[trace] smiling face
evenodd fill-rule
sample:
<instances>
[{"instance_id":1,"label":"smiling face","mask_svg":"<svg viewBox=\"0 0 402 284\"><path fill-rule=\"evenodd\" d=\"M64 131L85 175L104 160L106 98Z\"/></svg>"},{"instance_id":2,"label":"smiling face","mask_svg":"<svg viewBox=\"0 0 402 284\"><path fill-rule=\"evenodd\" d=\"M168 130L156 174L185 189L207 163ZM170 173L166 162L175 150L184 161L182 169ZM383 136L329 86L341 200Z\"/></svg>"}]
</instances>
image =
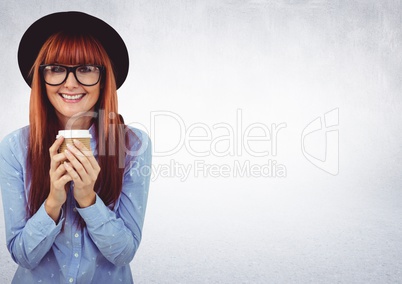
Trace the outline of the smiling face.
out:
<instances>
[{"instance_id":1,"label":"smiling face","mask_svg":"<svg viewBox=\"0 0 402 284\"><path fill-rule=\"evenodd\" d=\"M46 90L47 96L54 109L59 120L62 125L66 125L70 118L78 114L85 112L94 111L94 107L98 100L100 95L100 82L93 86L85 86L80 84L76 79L73 73L69 73L68 77L61 85L53 86L46 84ZM84 129L90 127L87 125L78 126ZM85 116L87 122L89 117Z\"/></svg>"},{"instance_id":2,"label":"smiling face","mask_svg":"<svg viewBox=\"0 0 402 284\"><path fill-rule=\"evenodd\" d=\"M89 35L83 34L67 34L59 33L50 37L48 41L44 44L42 57L39 64L48 66L54 64L58 66L65 66L66 68L80 65L91 66L110 66L110 62L106 53L98 41ZM65 126L73 116L87 112L96 111L95 106L102 96L101 85L104 85L106 75L101 77L100 81L96 85L90 86L83 85L78 81L73 72L69 72L65 81L59 85L54 86L48 84L44 84L45 90L42 91L42 96L46 96L51 105L53 106L61 127ZM93 116L83 114L80 119L73 118L74 124L72 127L76 129L88 129ZM79 80L86 80L82 77L87 75L89 70L85 69L74 69ZM45 73L41 73L40 77L42 82L44 83ZM50 67L51 72L61 72L57 68L53 70ZM37 70L41 72L45 70ZM68 124L69 128L72 125Z\"/></svg>"}]
</instances>

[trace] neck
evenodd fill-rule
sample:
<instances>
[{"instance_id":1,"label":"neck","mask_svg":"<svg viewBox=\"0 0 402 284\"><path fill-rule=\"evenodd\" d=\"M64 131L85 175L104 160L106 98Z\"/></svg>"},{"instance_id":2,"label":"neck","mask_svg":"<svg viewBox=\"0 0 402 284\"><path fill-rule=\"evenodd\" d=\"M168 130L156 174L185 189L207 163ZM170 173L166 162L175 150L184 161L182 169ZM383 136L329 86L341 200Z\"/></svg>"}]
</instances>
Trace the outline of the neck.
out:
<instances>
[{"instance_id":1,"label":"neck","mask_svg":"<svg viewBox=\"0 0 402 284\"><path fill-rule=\"evenodd\" d=\"M86 113L80 113L80 114L73 117L62 117L58 116L60 125L60 129L89 129L92 123L92 119L95 117L92 112L88 112Z\"/></svg>"}]
</instances>

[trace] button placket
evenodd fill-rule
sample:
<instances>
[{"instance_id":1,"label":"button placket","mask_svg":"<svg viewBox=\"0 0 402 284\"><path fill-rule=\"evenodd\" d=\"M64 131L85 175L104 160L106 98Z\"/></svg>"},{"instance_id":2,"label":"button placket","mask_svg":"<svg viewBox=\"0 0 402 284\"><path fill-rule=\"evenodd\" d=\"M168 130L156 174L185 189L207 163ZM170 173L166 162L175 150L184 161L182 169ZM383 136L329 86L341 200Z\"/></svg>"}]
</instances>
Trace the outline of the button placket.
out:
<instances>
[{"instance_id":1,"label":"button placket","mask_svg":"<svg viewBox=\"0 0 402 284\"><path fill-rule=\"evenodd\" d=\"M79 227L75 222L71 223L75 225L70 226L71 230L69 235L71 243L73 258L71 261L68 275L68 279L69 283L76 283L79 272L80 263L81 249L81 235ZM76 211L76 203L74 199L71 200L70 208L71 212ZM75 218L74 214L70 214L71 218ZM71 190L73 190L72 187Z\"/></svg>"}]
</instances>

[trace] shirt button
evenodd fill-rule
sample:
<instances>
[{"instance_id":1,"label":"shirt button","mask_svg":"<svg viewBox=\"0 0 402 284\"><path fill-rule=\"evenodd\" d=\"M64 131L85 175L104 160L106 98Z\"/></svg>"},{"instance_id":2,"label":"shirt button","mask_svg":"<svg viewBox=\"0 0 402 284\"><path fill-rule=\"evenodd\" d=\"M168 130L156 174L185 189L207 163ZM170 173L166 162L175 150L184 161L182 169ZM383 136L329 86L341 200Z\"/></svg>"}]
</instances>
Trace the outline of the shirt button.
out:
<instances>
[{"instance_id":1,"label":"shirt button","mask_svg":"<svg viewBox=\"0 0 402 284\"><path fill-rule=\"evenodd\" d=\"M79 236L78 232L77 234L76 232L74 236L76 237L74 238L76 238L80 237Z\"/></svg>"},{"instance_id":2,"label":"shirt button","mask_svg":"<svg viewBox=\"0 0 402 284\"><path fill-rule=\"evenodd\" d=\"M76 253L74 255L77 259L79 255L80 254Z\"/></svg>"},{"instance_id":3,"label":"shirt button","mask_svg":"<svg viewBox=\"0 0 402 284\"><path fill-rule=\"evenodd\" d=\"M76 212L77 212L77 210L74 206L73 211Z\"/></svg>"},{"instance_id":4,"label":"shirt button","mask_svg":"<svg viewBox=\"0 0 402 284\"><path fill-rule=\"evenodd\" d=\"M75 280L73 278L69 278L69 282L71 283Z\"/></svg>"}]
</instances>

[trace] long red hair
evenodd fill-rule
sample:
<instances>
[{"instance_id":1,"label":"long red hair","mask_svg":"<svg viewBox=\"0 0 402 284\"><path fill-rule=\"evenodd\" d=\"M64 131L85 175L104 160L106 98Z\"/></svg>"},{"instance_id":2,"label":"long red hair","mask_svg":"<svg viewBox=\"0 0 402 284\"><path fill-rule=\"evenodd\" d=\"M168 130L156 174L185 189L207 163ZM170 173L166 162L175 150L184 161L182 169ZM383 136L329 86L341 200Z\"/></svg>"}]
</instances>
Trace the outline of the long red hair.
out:
<instances>
[{"instance_id":1,"label":"long red hair","mask_svg":"<svg viewBox=\"0 0 402 284\"><path fill-rule=\"evenodd\" d=\"M90 64L102 65L106 68L101 80L101 89L99 99L95 106L95 112L99 114L92 119L95 125L97 144L98 160L101 170L94 189L106 205L114 206L121 192L123 179L124 167L121 163L125 156L124 149L129 140L125 135L123 118L118 115L118 109L115 77L112 64L106 52L98 41L90 35L85 34L79 35L60 32L50 37L43 45L31 70L32 80L30 102L30 130L27 162L28 170L31 180L28 204L28 216L34 215L48 196L50 189L50 179L49 175L50 163L49 147L54 143L58 129L63 129L65 125L60 125L54 109L47 97L45 86L40 74L39 67L42 64L58 63L67 65ZM99 115L100 111L104 115Z\"/></svg>"}]
</instances>

